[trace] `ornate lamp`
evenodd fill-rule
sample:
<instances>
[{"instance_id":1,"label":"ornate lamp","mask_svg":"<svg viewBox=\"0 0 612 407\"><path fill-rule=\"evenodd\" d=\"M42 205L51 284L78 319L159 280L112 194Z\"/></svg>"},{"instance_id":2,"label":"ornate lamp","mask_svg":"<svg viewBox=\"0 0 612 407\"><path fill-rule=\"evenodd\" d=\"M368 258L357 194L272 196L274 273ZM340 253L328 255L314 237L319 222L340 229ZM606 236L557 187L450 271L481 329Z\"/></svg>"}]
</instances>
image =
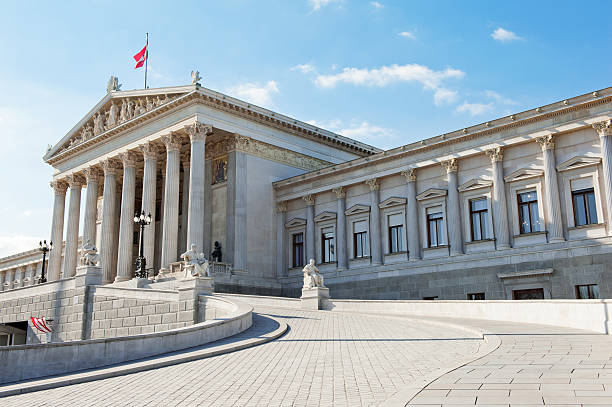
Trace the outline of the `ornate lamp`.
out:
<instances>
[{"instance_id":1,"label":"ornate lamp","mask_svg":"<svg viewBox=\"0 0 612 407\"><path fill-rule=\"evenodd\" d=\"M135 212L134 218L134 222L140 226L140 242L139 255L136 261L136 276L140 278L147 278L148 276L146 269L146 259L144 256L144 228L151 223L152 219L150 213L145 216L145 212L143 211L140 214Z\"/></svg>"},{"instance_id":2,"label":"ornate lamp","mask_svg":"<svg viewBox=\"0 0 612 407\"><path fill-rule=\"evenodd\" d=\"M53 248L53 244L51 240L48 245L45 239L44 241L39 241L39 249L43 254L42 270L40 279L39 280L39 284L44 283L47 281L45 275L45 269L46 257L47 253L51 251Z\"/></svg>"}]
</instances>

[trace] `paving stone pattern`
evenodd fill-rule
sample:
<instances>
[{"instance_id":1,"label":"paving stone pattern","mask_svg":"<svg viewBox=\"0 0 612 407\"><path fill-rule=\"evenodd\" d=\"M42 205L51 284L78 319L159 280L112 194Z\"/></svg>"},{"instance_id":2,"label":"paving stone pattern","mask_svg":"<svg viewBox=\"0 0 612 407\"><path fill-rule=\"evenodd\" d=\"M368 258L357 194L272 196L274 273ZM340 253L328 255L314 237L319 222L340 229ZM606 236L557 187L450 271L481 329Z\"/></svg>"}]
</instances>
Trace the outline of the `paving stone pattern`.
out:
<instances>
[{"instance_id":1,"label":"paving stone pattern","mask_svg":"<svg viewBox=\"0 0 612 407\"><path fill-rule=\"evenodd\" d=\"M369 315L320 312L258 307L255 311L283 318L291 328L285 336L263 345L224 355L128 375L38 392L9 397L1 400L2 406L86 406L90 405L121 406L319 406L355 406L378 405L411 381L477 351L482 341L474 335L464 330L426 324L408 319L384 318Z\"/></svg>"}]
</instances>

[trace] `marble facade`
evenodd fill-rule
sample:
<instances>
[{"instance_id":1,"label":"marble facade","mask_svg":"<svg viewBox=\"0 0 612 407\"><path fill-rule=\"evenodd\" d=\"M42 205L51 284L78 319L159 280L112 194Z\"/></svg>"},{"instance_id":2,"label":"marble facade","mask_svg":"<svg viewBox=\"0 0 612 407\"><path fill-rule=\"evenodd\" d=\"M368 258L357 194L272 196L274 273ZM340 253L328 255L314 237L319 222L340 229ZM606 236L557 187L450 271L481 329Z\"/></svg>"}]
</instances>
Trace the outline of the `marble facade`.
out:
<instances>
[{"instance_id":1,"label":"marble facade","mask_svg":"<svg viewBox=\"0 0 612 407\"><path fill-rule=\"evenodd\" d=\"M193 243L209 258L216 240L232 273L213 273L217 291L300 297L302 269L312 257L335 298L402 299L511 299L515 297L574 298L580 293L596 290L599 298L612 297L612 228L609 222L612 206L612 87L384 151L196 85L131 91L112 90L63 138L43 157L54 169L53 181L54 202L51 240L65 240L64 249L50 252L48 271L50 281L74 276L79 225L83 221L83 237L99 247L104 285L132 279L139 240L131 217L136 210L150 213L155 221L145 229L144 250L151 275L168 270ZM29 268L0 258L0 280L5 289L13 288ZM82 189L86 188L84 213L79 213Z\"/></svg>"}]
</instances>

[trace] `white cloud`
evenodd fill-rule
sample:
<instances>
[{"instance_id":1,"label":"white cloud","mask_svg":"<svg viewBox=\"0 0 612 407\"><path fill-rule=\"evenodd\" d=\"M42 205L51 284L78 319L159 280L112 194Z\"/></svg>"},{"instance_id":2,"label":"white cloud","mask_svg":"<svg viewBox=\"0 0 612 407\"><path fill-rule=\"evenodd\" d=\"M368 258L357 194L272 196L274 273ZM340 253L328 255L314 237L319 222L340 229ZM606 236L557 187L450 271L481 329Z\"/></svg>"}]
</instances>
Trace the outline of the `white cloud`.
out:
<instances>
[{"instance_id":1,"label":"white cloud","mask_svg":"<svg viewBox=\"0 0 612 407\"><path fill-rule=\"evenodd\" d=\"M456 111L460 113L468 113L472 116L475 116L483 114L493 110L493 103L484 104L482 103L471 103L465 102L457 107Z\"/></svg>"},{"instance_id":2,"label":"white cloud","mask_svg":"<svg viewBox=\"0 0 612 407\"><path fill-rule=\"evenodd\" d=\"M506 30L500 27L496 29L495 29L491 35L492 38L498 41L503 42L507 42L519 40L522 40L523 38L516 35L514 32Z\"/></svg>"},{"instance_id":3,"label":"white cloud","mask_svg":"<svg viewBox=\"0 0 612 407\"><path fill-rule=\"evenodd\" d=\"M380 126L374 125L366 121L360 120L352 120L349 124L345 124L341 119L334 119L327 122L319 122L315 120L306 121L307 123L339 134L380 148L387 149L394 147L401 144L400 138L395 130Z\"/></svg>"},{"instance_id":4,"label":"white cloud","mask_svg":"<svg viewBox=\"0 0 612 407\"><path fill-rule=\"evenodd\" d=\"M517 102L511 99L507 98L503 96L497 92L489 90L485 90L485 95L490 99L492 99L499 103L506 105L514 105L518 104Z\"/></svg>"},{"instance_id":5,"label":"white cloud","mask_svg":"<svg viewBox=\"0 0 612 407\"><path fill-rule=\"evenodd\" d=\"M299 71L305 74L316 71L314 65L307 63L305 64L299 64L291 68L291 70L298 71Z\"/></svg>"},{"instance_id":6,"label":"white cloud","mask_svg":"<svg viewBox=\"0 0 612 407\"><path fill-rule=\"evenodd\" d=\"M3 257L30 250L38 247L38 241L41 240L34 237L21 235L15 235L11 236L0 236L0 257Z\"/></svg>"},{"instance_id":7,"label":"white cloud","mask_svg":"<svg viewBox=\"0 0 612 407\"><path fill-rule=\"evenodd\" d=\"M458 92L444 88L438 88L434 94L434 102L436 106L440 106L445 104L449 104L455 102L458 98Z\"/></svg>"},{"instance_id":8,"label":"white cloud","mask_svg":"<svg viewBox=\"0 0 612 407\"><path fill-rule=\"evenodd\" d=\"M332 3L340 2L343 0L308 0L308 2L312 8L312 11L316 11Z\"/></svg>"},{"instance_id":9,"label":"white cloud","mask_svg":"<svg viewBox=\"0 0 612 407\"><path fill-rule=\"evenodd\" d=\"M350 68L344 68L341 73L326 75L318 75L315 80L315 84L322 88L333 88L339 83L346 83L355 85L384 87L392 83L401 82L418 82L426 89L437 91L434 97L435 104L439 104L456 100L457 93L447 89L443 86L444 81L448 79L460 79L466 74L462 71L457 69L449 68L440 71L436 71L422 65L416 64L412 64L400 65L394 64L389 66L383 66L379 68L370 69Z\"/></svg>"},{"instance_id":10,"label":"white cloud","mask_svg":"<svg viewBox=\"0 0 612 407\"><path fill-rule=\"evenodd\" d=\"M370 4L372 6L376 9L379 10L385 7L384 6L384 5L377 1L371 1Z\"/></svg>"},{"instance_id":11,"label":"white cloud","mask_svg":"<svg viewBox=\"0 0 612 407\"><path fill-rule=\"evenodd\" d=\"M416 40L416 36L414 31L404 31L397 34L399 35L399 36L413 40Z\"/></svg>"},{"instance_id":12,"label":"white cloud","mask_svg":"<svg viewBox=\"0 0 612 407\"><path fill-rule=\"evenodd\" d=\"M238 85L230 88L228 92L230 95L261 106L267 107L272 105L272 95L275 94L280 93L276 81L269 81L264 85L262 86L256 83L247 83Z\"/></svg>"}]
</instances>

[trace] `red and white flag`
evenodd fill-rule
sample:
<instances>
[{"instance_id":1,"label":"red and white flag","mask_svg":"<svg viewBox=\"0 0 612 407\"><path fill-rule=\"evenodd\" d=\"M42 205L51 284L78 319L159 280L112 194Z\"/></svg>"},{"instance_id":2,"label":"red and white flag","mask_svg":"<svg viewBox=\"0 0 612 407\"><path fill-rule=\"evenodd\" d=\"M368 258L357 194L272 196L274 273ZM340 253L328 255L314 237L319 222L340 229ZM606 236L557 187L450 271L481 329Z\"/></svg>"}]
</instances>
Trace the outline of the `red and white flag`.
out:
<instances>
[{"instance_id":1,"label":"red and white flag","mask_svg":"<svg viewBox=\"0 0 612 407\"><path fill-rule=\"evenodd\" d=\"M51 331L51 326L50 322L53 320L48 320L44 317L40 318L36 317L31 317L31 321L34 326L35 327L40 331L44 333L50 333Z\"/></svg>"},{"instance_id":2,"label":"red and white flag","mask_svg":"<svg viewBox=\"0 0 612 407\"><path fill-rule=\"evenodd\" d=\"M148 59L148 39L143 49L133 56L137 63L136 64L135 69L142 67L147 59Z\"/></svg>"}]
</instances>

